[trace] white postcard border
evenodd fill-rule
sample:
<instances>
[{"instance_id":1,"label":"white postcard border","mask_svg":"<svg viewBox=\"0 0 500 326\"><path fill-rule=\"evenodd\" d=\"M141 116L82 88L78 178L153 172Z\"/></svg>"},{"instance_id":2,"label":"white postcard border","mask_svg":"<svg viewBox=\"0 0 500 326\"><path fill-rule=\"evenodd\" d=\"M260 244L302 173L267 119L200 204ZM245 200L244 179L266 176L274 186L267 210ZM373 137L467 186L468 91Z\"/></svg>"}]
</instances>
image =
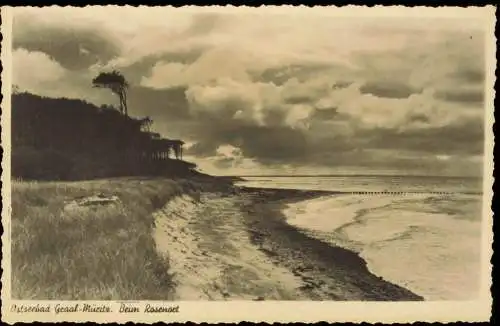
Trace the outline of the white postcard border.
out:
<instances>
[{"instance_id":1,"label":"white postcard border","mask_svg":"<svg viewBox=\"0 0 500 326\"><path fill-rule=\"evenodd\" d=\"M469 8L453 7L441 7L437 8L423 7L408 8L403 6L386 7L378 6L372 8L360 6L346 6L339 9L339 15L356 15L363 16L384 15L392 17L409 13L409 10L419 10L418 15L457 17L468 16L481 19L488 37L486 55L487 68L485 130L485 142L483 204L482 270L481 298L475 301L405 302L389 302L267 301L258 302L246 301L211 302L109 301L68 301L12 300L10 284L10 138L11 49L11 7L2 7L2 78L2 145L4 152L2 159L2 205L2 223L4 230L2 237L2 321L9 323L37 321L43 322L76 321L80 322L91 321L103 323L112 322L122 323L131 321L149 323L161 321L166 322L206 322L210 323L250 321L259 322L315 322L319 321L338 322L382 322L386 323L423 321L432 322L447 322L462 321L467 322L486 321L490 318L492 301L490 289L491 285L492 227L492 214L491 210L493 177L493 151L494 139L492 127L494 120L494 88L496 60L496 45L494 33L495 19L495 6ZM64 312L56 313L56 307L70 307L76 304L83 305L87 304L93 307L109 307L112 312ZM146 305L171 307L179 312L145 313ZM20 307L37 307L50 306L50 312L15 312ZM139 308L140 312L134 313L119 313L122 302ZM323 7L311 8L302 6L292 8L292 12L300 10L322 11ZM250 7L232 7L232 10L257 10ZM271 7L278 12L284 7Z\"/></svg>"}]
</instances>

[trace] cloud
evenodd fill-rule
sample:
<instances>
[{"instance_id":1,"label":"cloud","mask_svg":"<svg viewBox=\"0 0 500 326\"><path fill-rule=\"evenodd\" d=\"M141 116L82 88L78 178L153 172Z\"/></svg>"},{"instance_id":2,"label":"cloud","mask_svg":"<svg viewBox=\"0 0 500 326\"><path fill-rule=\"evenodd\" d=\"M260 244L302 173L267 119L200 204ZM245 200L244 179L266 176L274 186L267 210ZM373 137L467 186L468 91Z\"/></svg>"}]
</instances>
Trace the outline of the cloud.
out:
<instances>
[{"instance_id":1,"label":"cloud","mask_svg":"<svg viewBox=\"0 0 500 326\"><path fill-rule=\"evenodd\" d=\"M481 155L483 152L483 132L484 134L483 121L480 119L463 122L460 124L453 124L438 128L434 127L422 129L402 130L386 129L380 128L364 131L359 135L371 148L378 149L390 149L399 150L403 149L408 151L423 152L431 154L450 155Z\"/></svg>"},{"instance_id":2,"label":"cloud","mask_svg":"<svg viewBox=\"0 0 500 326\"><path fill-rule=\"evenodd\" d=\"M393 98L407 98L411 95L418 91L402 83L386 82L382 81L377 83L375 82L367 82L366 84L362 85L360 89L361 93L370 94L380 97Z\"/></svg>"},{"instance_id":3,"label":"cloud","mask_svg":"<svg viewBox=\"0 0 500 326\"><path fill-rule=\"evenodd\" d=\"M88 68L92 65L97 64L105 64L113 58L119 56L120 50L117 44L115 44L111 38L105 36L105 31L104 33L93 27L79 28L68 26L62 28L52 26L38 25L30 19L16 16L13 25L13 48L17 49L21 48L30 51L45 53L59 63L62 67L72 70L79 70Z\"/></svg>"},{"instance_id":4,"label":"cloud","mask_svg":"<svg viewBox=\"0 0 500 326\"><path fill-rule=\"evenodd\" d=\"M138 115L142 114L154 116L162 114L170 120L176 121L185 119L189 117L189 108L185 96L185 88L174 88L162 90L157 90L139 86L136 86L129 89L128 101L131 112Z\"/></svg>"},{"instance_id":5,"label":"cloud","mask_svg":"<svg viewBox=\"0 0 500 326\"><path fill-rule=\"evenodd\" d=\"M197 157L210 157L216 155L217 147L217 145L213 143L202 142L198 142L189 147L186 151L187 156L188 155L193 155Z\"/></svg>"},{"instance_id":6,"label":"cloud","mask_svg":"<svg viewBox=\"0 0 500 326\"><path fill-rule=\"evenodd\" d=\"M196 61L191 64L184 64L176 62L168 62L160 61L153 67L151 76L143 78L142 85L154 88L166 88L174 86L187 85L205 84L217 79L224 78L228 78L236 80L249 80L249 76L247 72L253 60L253 55L235 50L229 47L220 46L206 50Z\"/></svg>"},{"instance_id":7,"label":"cloud","mask_svg":"<svg viewBox=\"0 0 500 326\"><path fill-rule=\"evenodd\" d=\"M65 75L66 71L59 63L55 61L46 54L42 52L30 52L24 49L18 49L13 51L12 55L13 75L13 84L21 86L24 89L30 91L39 91L41 88L45 88L45 83L52 83L62 79Z\"/></svg>"},{"instance_id":8,"label":"cloud","mask_svg":"<svg viewBox=\"0 0 500 326\"><path fill-rule=\"evenodd\" d=\"M80 98L94 103L98 105L117 102L117 100L111 92L105 92L91 87L91 81L93 76L93 72L87 71L83 74L66 69L59 63L45 53L36 51L30 51L20 48L12 51L12 82L22 90L45 96L58 98L62 97L71 98Z\"/></svg>"},{"instance_id":9,"label":"cloud","mask_svg":"<svg viewBox=\"0 0 500 326\"><path fill-rule=\"evenodd\" d=\"M185 153L215 169L273 169L285 165L295 169L312 168L316 171L345 166L443 171L453 162L458 170L479 163L469 158L480 156L482 149L484 101L484 36L471 19L411 18L355 18L337 17L328 10L311 14L266 14L262 11L202 10L175 10L125 7L114 10L104 8L99 10L45 9L21 10L18 22L31 22L26 25L17 25L17 67L34 62L41 67L30 80L26 69L18 72L20 83L44 94L69 94L99 103L116 101L110 92L90 89L89 82L99 70L114 68L121 70L132 85L129 94L129 106L132 116L150 115L155 121L153 128L170 138L181 138L193 144Z\"/></svg>"},{"instance_id":10,"label":"cloud","mask_svg":"<svg viewBox=\"0 0 500 326\"><path fill-rule=\"evenodd\" d=\"M197 85L187 89L186 93L192 117L209 123L197 127L204 130L203 136L195 148L199 155L213 155L217 146L229 144L240 149L244 156L266 165L282 163L306 164L318 164L326 166L337 166L343 164L378 164L370 157L374 153L362 149L392 150L393 154L392 160L402 166L402 160L398 158L398 151L412 151L420 153L447 155L480 155L482 148L482 115L464 110L436 99L432 91L413 94L406 98L386 98L360 92L362 85L354 83L344 88L329 88L319 83L301 83L295 80L289 83L278 86L271 83L239 82L229 79L223 79L206 86ZM299 104L291 103L288 99L300 95L303 89L309 89L325 96L319 99L306 98ZM231 160L225 157L224 162L228 164Z\"/></svg>"},{"instance_id":11,"label":"cloud","mask_svg":"<svg viewBox=\"0 0 500 326\"><path fill-rule=\"evenodd\" d=\"M439 90L435 93L435 97L444 101L453 102L466 105L474 105L474 103L476 107L481 107L484 101L484 88L472 88L456 87L458 88L444 89Z\"/></svg>"}]
</instances>

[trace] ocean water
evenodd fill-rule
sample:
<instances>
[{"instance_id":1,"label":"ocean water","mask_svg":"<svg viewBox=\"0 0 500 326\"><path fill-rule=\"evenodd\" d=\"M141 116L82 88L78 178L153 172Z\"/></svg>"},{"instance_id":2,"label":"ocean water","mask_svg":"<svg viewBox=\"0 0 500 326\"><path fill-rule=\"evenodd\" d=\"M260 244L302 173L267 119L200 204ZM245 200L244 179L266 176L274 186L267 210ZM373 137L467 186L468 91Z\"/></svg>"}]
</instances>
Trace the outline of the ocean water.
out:
<instances>
[{"instance_id":1,"label":"ocean water","mask_svg":"<svg viewBox=\"0 0 500 326\"><path fill-rule=\"evenodd\" d=\"M329 176L321 177L313 176L291 177L243 177L247 181L237 183L249 187L280 188L318 190L326 190L346 192L362 191L371 192L381 191L392 192L465 192L482 193L482 180L478 178L440 177L404 176L373 176Z\"/></svg>"},{"instance_id":2,"label":"ocean water","mask_svg":"<svg viewBox=\"0 0 500 326\"><path fill-rule=\"evenodd\" d=\"M367 176L352 177L315 177L257 178L241 184L247 186L278 188L331 190L348 192L344 194L325 196L288 205L283 212L287 218L287 222L304 232L323 241L358 252L366 261L371 272L389 281L400 285L422 296L427 300L470 300L479 296L480 268L481 210L481 180L469 178L452 178ZM351 191L389 192L408 192L393 194L380 193L372 195L350 194ZM435 194L442 191L447 194Z\"/></svg>"}]
</instances>

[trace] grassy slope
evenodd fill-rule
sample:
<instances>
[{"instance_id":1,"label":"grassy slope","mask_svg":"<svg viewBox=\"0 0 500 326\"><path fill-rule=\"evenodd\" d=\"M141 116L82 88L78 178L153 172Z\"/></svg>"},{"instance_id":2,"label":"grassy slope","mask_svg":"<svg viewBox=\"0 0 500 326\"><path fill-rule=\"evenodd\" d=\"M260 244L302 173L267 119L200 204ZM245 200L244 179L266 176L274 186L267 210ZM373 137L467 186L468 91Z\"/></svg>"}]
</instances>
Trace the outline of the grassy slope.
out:
<instances>
[{"instance_id":1,"label":"grassy slope","mask_svg":"<svg viewBox=\"0 0 500 326\"><path fill-rule=\"evenodd\" d=\"M171 198L177 194L194 191L194 183L187 181L175 181L167 179L117 179L76 182L13 182L12 193L12 296L17 299L86 299L90 300L125 299L170 299L174 286L171 276L168 271L168 262L158 256L152 236L153 220L151 213L162 206ZM117 195L123 204L116 207L104 206L82 213L64 211L65 202L81 196L91 196L100 193L107 195Z\"/></svg>"}]
</instances>

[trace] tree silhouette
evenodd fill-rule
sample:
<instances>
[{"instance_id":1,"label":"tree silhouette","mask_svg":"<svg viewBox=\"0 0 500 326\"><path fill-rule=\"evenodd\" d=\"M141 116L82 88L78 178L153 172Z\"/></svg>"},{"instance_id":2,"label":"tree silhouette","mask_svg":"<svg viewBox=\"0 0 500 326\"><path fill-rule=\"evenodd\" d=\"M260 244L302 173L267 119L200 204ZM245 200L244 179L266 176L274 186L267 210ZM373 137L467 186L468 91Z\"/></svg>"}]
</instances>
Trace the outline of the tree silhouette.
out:
<instances>
[{"instance_id":1,"label":"tree silhouette","mask_svg":"<svg viewBox=\"0 0 500 326\"><path fill-rule=\"evenodd\" d=\"M139 119L140 127L140 128L142 131L149 132L152 124L153 124L153 121L149 116L144 118L140 120Z\"/></svg>"},{"instance_id":2,"label":"tree silhouette","mask_svg":"<svg viewBox=\"0 0 500 326\"><path fill-rule=\"evenodd\" d=\"M108 105L98 106L79 99L48 98L24 92L12 94L11 106L12 133L11 138L12 158L11 169L13 177L31 180L78 180L119 176L148 175L185 176L196 174L196 165L182 160L182 141L162 138L161 134L149 131L148 127L154 122L149 116L141 119L127 116ZM176 159L170 158L169 154L173 151ZM61 123L53 124L56 120Z\"/></svg>"},{"instance_id":3,"label":"tree silhouette","mask_svg":"<svg viewBox=\"0 0 500 326\"><path fill-rule=\"evenodd\" d=\"M120 103L120 112L123 114L128 115L127 100L127 90L129 85L124 76L119 72L115 70L111 72L102 72L92 80L93 87L108 88L119 97Z\"/></svg>"}]
</instances>

